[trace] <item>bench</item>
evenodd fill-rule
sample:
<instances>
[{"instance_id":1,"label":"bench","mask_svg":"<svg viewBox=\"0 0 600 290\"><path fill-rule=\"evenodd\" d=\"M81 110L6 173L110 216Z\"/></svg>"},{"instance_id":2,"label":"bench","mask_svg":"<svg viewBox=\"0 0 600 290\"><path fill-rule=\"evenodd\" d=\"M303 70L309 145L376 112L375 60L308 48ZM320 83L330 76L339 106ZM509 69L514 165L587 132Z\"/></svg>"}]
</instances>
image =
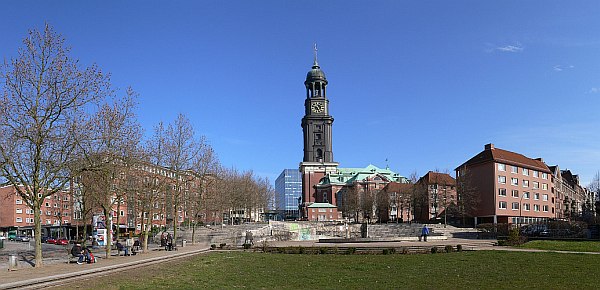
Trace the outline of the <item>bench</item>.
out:
<instances>
[{"instance_id":1,"label":"bench","mask_svg":"<svg viewBox=\"0 0 600 290\"><path fill-rule=\"evenodd\" d=\"M74 256L70 254L69 253L67 262L68 264L75 263L77 262L79 258Z\"/></svg>"}]
</instances>

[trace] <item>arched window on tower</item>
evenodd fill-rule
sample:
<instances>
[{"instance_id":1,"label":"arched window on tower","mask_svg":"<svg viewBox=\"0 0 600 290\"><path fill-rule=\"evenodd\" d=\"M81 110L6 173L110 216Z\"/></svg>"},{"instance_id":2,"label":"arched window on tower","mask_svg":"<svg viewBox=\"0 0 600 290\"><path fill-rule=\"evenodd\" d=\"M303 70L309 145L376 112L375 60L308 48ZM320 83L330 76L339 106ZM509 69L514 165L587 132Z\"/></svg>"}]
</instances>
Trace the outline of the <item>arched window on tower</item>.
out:
<instances>
[{"instance_id":1,"label":"arched window on tower","mask_svg":"<svg viewBox=\"0 0 600 290\"><path fill-rule=\"evenodd\" d=\"M316 158L322 158L322 151L321 149L317 149L315 155Z\"/></svg>"}]
</instances>

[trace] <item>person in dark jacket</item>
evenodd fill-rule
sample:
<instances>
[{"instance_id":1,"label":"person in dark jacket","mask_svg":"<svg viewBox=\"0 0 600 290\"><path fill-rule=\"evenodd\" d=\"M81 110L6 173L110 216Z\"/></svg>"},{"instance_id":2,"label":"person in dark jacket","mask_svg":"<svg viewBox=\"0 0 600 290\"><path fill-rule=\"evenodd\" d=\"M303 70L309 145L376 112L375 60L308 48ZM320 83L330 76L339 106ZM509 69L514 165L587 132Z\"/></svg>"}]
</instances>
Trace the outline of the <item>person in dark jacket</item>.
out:
<instances>
[{"instance_id":1,"label":"person in dark jacket","mask_svg":"<svg viewBox=\"0 0 600 290\"><path fill-rule=\"evenodd\" d=\"M74 257L78 257L77 265L78 264L82 264L85 257L81 244L77 243L72 247L71 252L72 256Z\"/></svg>"}]
</instances>

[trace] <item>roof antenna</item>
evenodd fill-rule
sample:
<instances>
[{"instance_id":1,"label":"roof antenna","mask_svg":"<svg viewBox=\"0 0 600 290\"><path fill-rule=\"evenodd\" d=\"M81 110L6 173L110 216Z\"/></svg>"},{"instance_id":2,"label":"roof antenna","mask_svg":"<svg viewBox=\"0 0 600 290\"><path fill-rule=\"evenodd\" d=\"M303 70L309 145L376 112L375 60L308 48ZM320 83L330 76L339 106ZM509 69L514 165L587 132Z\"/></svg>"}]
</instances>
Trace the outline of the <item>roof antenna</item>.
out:
<instances>
[{"instance_id":1,"label":"roof antenna","mask_svg":"<svg viewBox=\"0 0 600 290\"><path fill-rule=\"evenodd\" d=\"M389 170L389 167L388 158L385 159L386 165L386 169Z\"/></svg>"}]
</instances>

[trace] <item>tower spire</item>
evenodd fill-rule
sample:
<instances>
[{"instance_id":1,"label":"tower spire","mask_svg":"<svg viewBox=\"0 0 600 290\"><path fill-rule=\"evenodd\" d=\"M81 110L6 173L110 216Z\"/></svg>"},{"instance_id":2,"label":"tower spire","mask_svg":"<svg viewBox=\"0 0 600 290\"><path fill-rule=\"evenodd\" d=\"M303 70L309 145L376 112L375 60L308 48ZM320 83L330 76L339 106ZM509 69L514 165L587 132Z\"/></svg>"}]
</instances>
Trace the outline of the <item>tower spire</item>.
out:
<instances>
[{"instance_id":1,"label":"tower spire","mask_svg":"<svg viewBox=\"0 0 600 290\"><path fill-rule=\"evenodd\" d=\"M318 54L317 44L318 43L314 42L314 59L313 68L315 67L319 67L318 63L318 59L317 52Z\"/></svg>"}]
</instances>

